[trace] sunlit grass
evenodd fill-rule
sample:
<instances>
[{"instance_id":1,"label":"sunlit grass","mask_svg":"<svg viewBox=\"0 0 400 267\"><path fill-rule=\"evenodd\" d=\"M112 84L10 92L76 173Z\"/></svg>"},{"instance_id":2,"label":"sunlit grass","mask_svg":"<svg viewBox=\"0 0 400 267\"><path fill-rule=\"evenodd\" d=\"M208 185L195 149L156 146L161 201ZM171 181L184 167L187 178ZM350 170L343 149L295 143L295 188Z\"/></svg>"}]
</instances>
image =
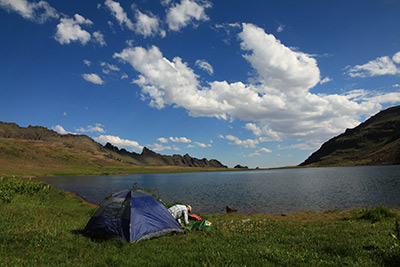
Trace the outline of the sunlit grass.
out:
<instances>
[{"instance_id":1,"label":"sunlit grass","mask_svg":"<svg viewBox=\"0 0 400 267\"><path fill-rule=\"evenodd\" d=\"M100 153L96 154L58 143L54 143L37 140L25 140L0 138L0 175L5 176L14 176L18 177L25 176L40 176L91 175L131 174L156 173L198 172L201 171L225 171L234 169L218 168L205 168L166 166L139 166L129 163L125 163L112 159L106 157Z\"/></svg>"},{"instance_id":2,"label":"sunlit grass","mask_svg":"<svg viewBox=\"0 0 400 267\"><path fill-rule=\"evenodd\" d=\"M161 266L202 265L211 266L231 265L272 266L314 266L318 265L327 266L370 266L395 265L400 259L399 243L393 236L399 235L396 223L399 217L399 210L361 208L349 211L333 210L319 213L313 212L303 212L284 216L256 214L252 215L200 214L204 218L212 222L212 229L208 231L196 231L181 235L168 236L132 244L118 240L94 240L80 234L96 208L82 204L81 199L69 197L67 193L49 186L38 185L39 192L33 184L26 184L27 190L23 191L13 190L11 202L0 202L0 266L124 266ZM385 214L376 221L365 214ZM8 182L3 178L2 185Z\"/></svg>"}]
</instances>

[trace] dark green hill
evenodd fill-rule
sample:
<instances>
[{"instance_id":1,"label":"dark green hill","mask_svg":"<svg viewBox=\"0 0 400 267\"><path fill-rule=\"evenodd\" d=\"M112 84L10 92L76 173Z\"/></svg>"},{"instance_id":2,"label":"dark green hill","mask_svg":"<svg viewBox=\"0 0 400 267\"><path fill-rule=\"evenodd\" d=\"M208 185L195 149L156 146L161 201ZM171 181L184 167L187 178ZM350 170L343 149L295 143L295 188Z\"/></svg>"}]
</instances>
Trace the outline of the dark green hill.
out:
<instances>
[{"instance_id":1,"label":"dark green hill","mask_svg":"<svg viewBox=\"0 0 400 267\"><path fill-rule=\"evenodd\" d=\"M126 164L143 167L148 166L166 166L189 167L220 168L227 168L217 160L198 159L193 158L186 154L185 156L176 155L170 156L158 154L146 148L144 148L142 153L129 152L124 149L120 149L108 143L104 146L96 142L86 135L79 135L69 134L63 135L43 127L38 126L20 127L14 123L0 122L0 160L3 164L19 162L22 158L27 163L31 158L37 165L55 165L59 164L64 165L73 165L71 158L78 157L75 164L86 164L83 162L92 162L89 158L98 160L96 164L100 166L103 164L113 165ZM57 156L52 154L53 150L58 152ZM24 147L30 147L33 149L24 149ZM79 155L86 155L83 159ZM39 154L33 151L41 151Z\"/></svg>"},{"instance_id":2,"label":"dark green hill","mask_svg":"<svg viewBox=\"0 0 400 267\"><path fill-rule=\"evenodd\" d=\"M370 118L366 121L353 129L348 129L342 134L324 143L319 150L315 152L299 166L342 166L365 165L381 165L400 164L400 106L395 106L382 111Z\"/></svg>"}]
</instances>

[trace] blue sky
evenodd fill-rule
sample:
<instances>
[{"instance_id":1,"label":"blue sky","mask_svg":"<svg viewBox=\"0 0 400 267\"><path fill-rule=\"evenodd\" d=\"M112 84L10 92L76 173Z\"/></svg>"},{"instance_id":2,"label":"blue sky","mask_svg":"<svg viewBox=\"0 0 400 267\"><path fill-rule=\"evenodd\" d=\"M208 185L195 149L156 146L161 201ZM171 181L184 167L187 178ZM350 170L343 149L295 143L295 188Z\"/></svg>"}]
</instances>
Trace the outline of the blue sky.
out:
<instances>
[{"instance_id":1,"label":"blue sky","mask_svg":"<svg viewBox=\"0 0 400 267\"><path fill-rule=\"evenodd\" d=\"M0 0L0 120L17 123L21 126L38 125L63 133L86 134L102 144L109 142L121 148L140 153L144 146L162 154L187 154L199 158L217 159L230 167L240 164L252 167L274 167L300 164L325 141L355 126L380 110L400 103L400 2L396 0L330 1L244 1L234 0L204 1L200 0L80 1L64 1Z\"/></svg>"}]
</instances>

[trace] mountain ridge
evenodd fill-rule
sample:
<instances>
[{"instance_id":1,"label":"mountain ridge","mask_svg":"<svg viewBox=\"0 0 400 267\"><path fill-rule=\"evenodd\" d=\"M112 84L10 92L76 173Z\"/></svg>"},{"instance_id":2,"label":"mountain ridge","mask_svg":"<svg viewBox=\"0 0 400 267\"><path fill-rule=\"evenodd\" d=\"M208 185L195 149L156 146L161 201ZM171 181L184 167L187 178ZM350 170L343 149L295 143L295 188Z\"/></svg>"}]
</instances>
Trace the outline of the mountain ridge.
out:
<instances>
[{"instance_id":1,"label":"mountain ridge","mask_svg":"<svg viewBox=\"0 0 400 267\"><path fill-rule=\"evenodd\" d=\"M60 144L68 148L73 148L88 152L104 158L139 166L167 166L213 168L228 168L217 160L213 159L209 160L204 158L200 159L194 158L187 154L183 156L179 155L168 156L159 154L145 147L143 149L142 153L140 154L121 149L109 143L103 146L86 135L65 134L60 134L54 131L41 126L35 126L21 127L15 123L0 122L0 138L20 140L42 141L50 143L55 143Z\"/></svg>"},{"instance_id":2,"label":"mountain ridge","mask_svg":"<svg viewBox=\"0 0 400 267\"><path fill-rule=\"evenodd\" d=\"M298 166L340 166L363 165L383 165L400 164L400 106L394 106L381 111L376 114L352 129L348 129L343 133L325 142L318 150L313 153L303 162Z\"/></svg>"}]
</instances>

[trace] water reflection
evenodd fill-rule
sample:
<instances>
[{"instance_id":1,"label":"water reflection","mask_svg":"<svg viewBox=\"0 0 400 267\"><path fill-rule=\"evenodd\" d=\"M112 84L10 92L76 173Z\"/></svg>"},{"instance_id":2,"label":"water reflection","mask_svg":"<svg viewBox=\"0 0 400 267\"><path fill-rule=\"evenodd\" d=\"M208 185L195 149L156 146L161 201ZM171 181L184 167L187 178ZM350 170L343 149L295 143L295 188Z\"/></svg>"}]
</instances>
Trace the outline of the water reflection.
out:
<instances>
[{"instance_id":1,"label":"water reflection","mask_svg":"<svg viewBox=\"0 0 400 267\"><path fill-rule=\"evenodd\" d=\"M382 204L391 207L400 208L400 165L390 166L347 167L294 169L257 171L191 173L96 176L54 177L40 179L59 188L74 192L94 203L99 203L110 193L131 188L136 181L140 187L156 190L157 195L167 202L181 201L192 205L198 213L217 213L224 212L226 204L232 206L244 213L287 213L306 210L318 211L338 208L345 209L363 206L374 206Z\"/></svg>"}]
</instances>

